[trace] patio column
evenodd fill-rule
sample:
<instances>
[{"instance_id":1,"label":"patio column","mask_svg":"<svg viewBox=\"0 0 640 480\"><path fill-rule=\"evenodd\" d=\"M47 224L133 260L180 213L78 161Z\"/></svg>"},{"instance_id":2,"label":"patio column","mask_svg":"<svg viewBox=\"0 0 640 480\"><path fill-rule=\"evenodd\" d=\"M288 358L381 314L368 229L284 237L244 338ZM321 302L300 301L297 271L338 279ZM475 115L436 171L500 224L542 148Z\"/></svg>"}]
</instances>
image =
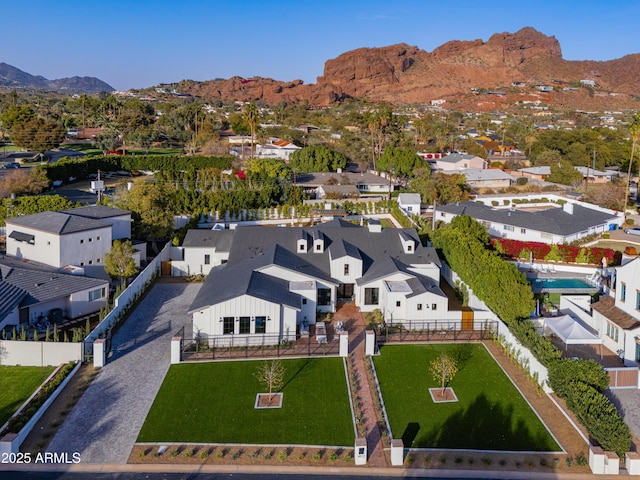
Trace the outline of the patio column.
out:
<instances>
[{"instance_id":1,"label":"patio column","mask_svg":"<svg viewBox=\"0 0 640 480\"><path fill-rule=\"evenodd\" d=\"M342 357L348 357L349 353L349 336L347 332L342 332L339 336L339 355Z\"/></svg>"},{"instance_id":2,"label":"patio column","mask_svg":"<svg viewBox=\"0 0 640 480\"><path fill-rule=\"evenodd\" d=\"M102 368L106 363L106 339L96 339L93 344L93 364L94 368Z\"/></svg>"},{"instance_id":3,"label":"patio column","mask_svg":"<svg viewBox=\"0 0 640 480\"><path fill-rule=\"evenodd\" d=\"M376 350L375 346L376 342L375 337L375 332L371 330L367 330L366 332L365 343L365 354L366 356L370 356L375 355L375 350Z\"/></svg>"}]
</instances>

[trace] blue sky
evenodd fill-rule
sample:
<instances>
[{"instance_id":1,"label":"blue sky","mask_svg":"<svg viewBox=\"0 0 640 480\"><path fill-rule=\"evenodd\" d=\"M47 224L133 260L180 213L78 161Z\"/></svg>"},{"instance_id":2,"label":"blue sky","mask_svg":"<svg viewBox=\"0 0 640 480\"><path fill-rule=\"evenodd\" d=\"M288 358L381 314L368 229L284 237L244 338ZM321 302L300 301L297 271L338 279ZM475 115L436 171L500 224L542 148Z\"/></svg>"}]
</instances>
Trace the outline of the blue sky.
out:
<instances>
[{"instance_id":1,"label":"blue sky","mask_svg":"<svg viewBox=\"0 0 640 480\"><path fill-rule=\"evenodd\" d=\"M493 33L514 32L528 25L558 39L566 60L609 60L640 51L640 3L636 0L541 0L533 1L407 0L399 2L372 0L271 1L267 0L128 0L26 0L3 2L2 41L0 60L30 73L51 79L77 75L98 77L118 89L139 88L186 79L201 80L255 75L284 81L300 79L313 84L322 73L325 61L355 48L384 46L403 42L430 51L449 40L487 40Z\"/></svg>"}]
</instances>

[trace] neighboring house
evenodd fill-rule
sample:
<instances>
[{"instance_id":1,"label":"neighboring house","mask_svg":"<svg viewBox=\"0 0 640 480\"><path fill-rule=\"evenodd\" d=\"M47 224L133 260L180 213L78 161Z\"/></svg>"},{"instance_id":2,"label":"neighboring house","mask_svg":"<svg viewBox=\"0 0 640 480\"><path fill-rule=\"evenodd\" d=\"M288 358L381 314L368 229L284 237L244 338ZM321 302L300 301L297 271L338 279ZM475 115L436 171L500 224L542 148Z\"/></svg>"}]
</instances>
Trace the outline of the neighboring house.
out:
<instances>
[{"instance_id":1,"label":"neighboring house","mask_svg":"<svg viewBox=\"0 0 640 480\"><path fill-rule=\"evenodd\" d=\"M487 161L480 157L473 155L457 153L453 153L437 159L435 159L435 169L445 171L458 171L471 168L478 169L486 169L488 165Z\"/></svg>"},{"instance_id":2,"label":"neighboring house","mask_svg":"<svg viewBox=\"0 0 640 480\"><path fill-rule=\"evenodd\" d=\"M291 154L296 151L301 149L301 148L292 143L285 140L276 140L269 144L262 145L260 144L256 145L255 154L256 158L276 158L288 161Z\"/></svg>"},{"instance_id":3,"label":"neighboring house","mask_svg":"<svg viewBox=\"0 0 640 480\"><path fill-rule=\"evenodd\" d=\"M6 243L6 254L19 259L26 259L31 260L54 267L94 265L103 265L104 255L110 251L112 242L112 224L104 221L60 212L44 212L35 214L6 219L7 238Z\"/></svg>"},{"instance_id":4,"label":"neighboring house","mask_svg":"<svg viewBox=\"0 0 640 480\"><path fill-rule=\"evenodd\" d=\"M550 166L539 166L537 167L530 167L518 169L515 173L528 178L538 180L545 180L551 173Z\"/></svg>"},{"instance_id":5,"label":"neighboring house","mask_svg":"<svg viewBox=\"0 0 640 480\"><path fill-rule=\"evenodd\" d=\"M511 186L515 181L514 177L499 169L465 169L458 171L443 171L444 174L462 174L465 176L466 182L470 187L479 188L505 188Z\"/></svg>"},{"instance_id":6,"label":"neighboring house","mask_svg":"<svg viewBox=\"0 0 640 480\"><path fill-rule=\"evenodd\" d=\"M316 323L316 312L333 312L339 302L354 302L363 313L380 309L387 322L423 321L447 318L448 299L439 286L440 262L434 249L423 247L414 229L382 229L374 221L368 229L338 219L312 227L271 228L267 227L240 227L232 231L232 239L213 239L219 235L230 235L223 231L211 231L212 243L216 245L216 254L223 258L220 244L228 245L227 262L214 267L190 307L189 313L193 315L193 332L219 337L216 341L241 337L249 343L276 343L283 339L294 339L298 327Z\"/></svg>"},{"instance_id":7,"label":"neighboring house","mask_svg":"<svg viewBox=\"0 0 640 480\"><path fill-rule=\"evenodd\" d=\"M400 193L398 196L398 205L404 212L410 216L413 215L420 215L421 211L421 198L420 194L412 193Z\"/></svg>"},{"instance_id":8,"label":"neighboring house","mask_svg":"<svg viewBox=\"0 0 640 480\"><path fill-rule=\"evenodd\" d=\"M315 189L315 199L334 199L355 198L360 196L360 192L355 185L323 185Z\"/></svg>"},{"instance_id":9,"label":"neighboring house","mask_svg":"<svg viewBox=\"0 0 640 480\"><path fill-rule=\"evenodd\" d=\"M388 194L390 190L390 184L389 179L370 173L338 172L315 172L315 173L296 174L296 181L297 185L303 188L306 193L313 195L318 187L329 185L354 185L361 194ZM396 177L392 178L391 187L392 191L398 184Z\"/></svg>"},{"instance_id":10,"label":"neighboring house","mask_svg":"<svg viewBox=\"0 0 640 480\"><path fill-rule=\"evenodd\" d=\"M0 305L0 315L5 311L5 318L0 317L0 327L22 324L31 324L50 315L52 310L61 309L64 317L72 319L97 312L105 304L109 290L109 281L84 276L62 273L53 269L41 269L16 267L7 262L0 262L0 292L5 293L1 296Z\"/></svg>"},{"instance_id":11,"label":"neighboring house","mask_svg":"<svg viewBox=\"0 0 640 480\"><path fill-rule=\"evenodd\" d=\"M90 205L62 211L61 213L97 220L103 221L112 225L112 240L121 239L131 239L131 226L132 222L131 211L111 207L96 205Z\"/></svg>"},{"instance_id":12,"label":"neighboring house","mask_svg":"<svg viewBox=\"0 0 640 480\"><path fill-rule=\"evenodd\" d=\"M548 204L545 209L531 211L509 208L496 208L479 203L470 201L437 206L435 214L436 220L450 223L452 219L459 215L468 215L476 220L486 227L490 235L498 237L519 240L541 242L552 244L567 244L593 234L602 233L622 224L623 218L607 211L592 209L569 202L560 207L553 204Z\"/></svg>"}]
</instances>

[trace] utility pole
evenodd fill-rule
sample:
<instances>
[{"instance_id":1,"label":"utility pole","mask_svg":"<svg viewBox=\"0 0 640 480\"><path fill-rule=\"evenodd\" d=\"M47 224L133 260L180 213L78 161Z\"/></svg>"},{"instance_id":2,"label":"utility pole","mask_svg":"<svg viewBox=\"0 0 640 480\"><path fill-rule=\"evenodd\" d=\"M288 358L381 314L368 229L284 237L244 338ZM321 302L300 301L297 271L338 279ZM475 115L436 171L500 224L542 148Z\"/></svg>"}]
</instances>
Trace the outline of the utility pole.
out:
<instances>
[{"instance_id":1,"label":"utility pole","mask_svg":"<svg viewBox=\"0 0 640 480\"><path fill-rule=\"evenodd\" d=\"M392 201L391 200L392 186L393 166L393 157L394 156L390 155L389 175L389 185L388 198L388 202Z\"/></svg>"}]
</instances>

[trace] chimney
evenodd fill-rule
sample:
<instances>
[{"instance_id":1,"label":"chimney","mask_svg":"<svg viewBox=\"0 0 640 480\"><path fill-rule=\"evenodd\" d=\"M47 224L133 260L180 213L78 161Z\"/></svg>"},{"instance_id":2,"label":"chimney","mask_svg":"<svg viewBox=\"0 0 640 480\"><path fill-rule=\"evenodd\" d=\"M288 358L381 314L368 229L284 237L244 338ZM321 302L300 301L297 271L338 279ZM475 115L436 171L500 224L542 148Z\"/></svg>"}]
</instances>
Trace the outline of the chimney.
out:
<instances>
[{"instance_id":1,"label":"chimney","mask_svg":"<svg viewBox=\"0 0 640 480\"><path fill-rule=\"evenodd\" d=\"M573 215L574 211L574 204L570 202L568 202L563 205L563 211L568 214Z\"/></svg>"}]
</instances>

